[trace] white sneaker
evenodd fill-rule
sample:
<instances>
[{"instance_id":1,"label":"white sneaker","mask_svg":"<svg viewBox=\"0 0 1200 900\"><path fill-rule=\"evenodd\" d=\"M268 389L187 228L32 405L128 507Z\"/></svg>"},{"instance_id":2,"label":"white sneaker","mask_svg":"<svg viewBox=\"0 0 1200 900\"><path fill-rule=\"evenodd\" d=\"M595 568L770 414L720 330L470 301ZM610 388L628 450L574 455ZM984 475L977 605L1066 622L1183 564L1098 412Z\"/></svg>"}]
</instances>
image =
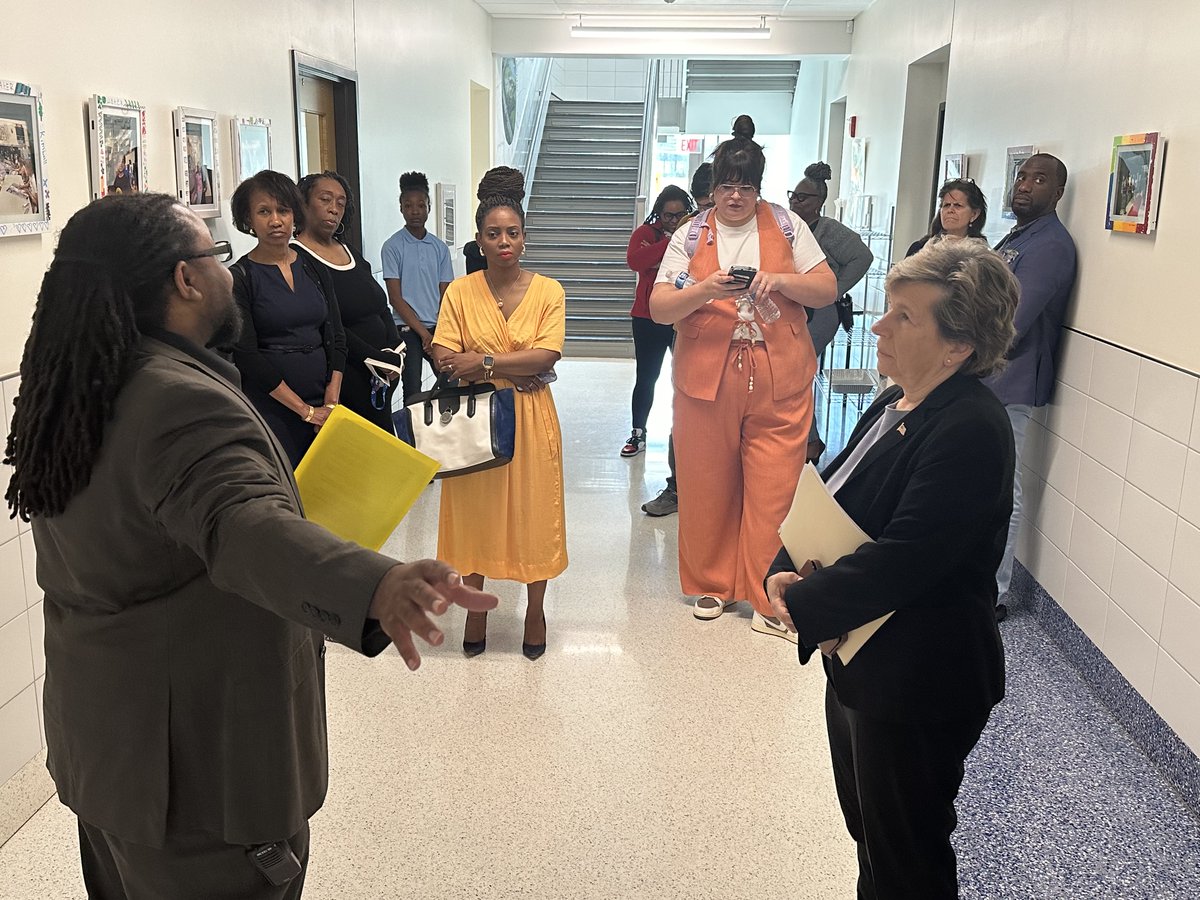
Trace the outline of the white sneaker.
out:
<instances>
[{"instance_id":1,"label":"white sneaker","mask_svg":"<svg viewBox=\"0 0 1200 900\"><path fill-rule=\"evenodd\" d=\"M710 620L718 618L722 615L724 609L736 601L724 601L708 595L704 595L697 598L694 603L693 613L696 618L704 620Z\"/></svg>"},{"instance_id":2,"label":"white sneaker","mask_svg":"<svg viewBox=\"0 0 1200 900\"><path fill-rule=\"evenodd\" d=\"M753 631L764 634L777 636L789 641L794 644L798 644L798 637L796 633L789 630L778 618L761 616L756 610L752 617L751 627Z\"/></svg>"}]
</instances>

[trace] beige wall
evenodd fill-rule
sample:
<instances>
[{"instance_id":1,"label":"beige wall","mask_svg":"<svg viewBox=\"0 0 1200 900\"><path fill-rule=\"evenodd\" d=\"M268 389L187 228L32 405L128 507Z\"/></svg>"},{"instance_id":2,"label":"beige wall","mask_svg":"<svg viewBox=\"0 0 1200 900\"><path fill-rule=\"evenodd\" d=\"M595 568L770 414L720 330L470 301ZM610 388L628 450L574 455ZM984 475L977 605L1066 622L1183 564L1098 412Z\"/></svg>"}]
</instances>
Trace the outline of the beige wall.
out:
<instances>
[{"instance_id":1,"label":"beige wall","mask_svg":"<svg viewBox=\"0 0 1200 900\"><path fill-rule=\"evenodd\" d=\"M283 0L268 5L216 0L201 11L182 3L139 0L123 6L117 23L110 6L75 0L48 0L37 7L37 40L11 40L0 58L0 77L38 85L43 91L53 223L59 229L90 197L84 104L94 92L137 99L148 107L148 187L173 193L172 108L188 106L219 111L220 173L226 200L232 191L229 118L238 115L268 116L273 120L273 163L280 171L296 174L290 52L294 48L358 72L365 255L378 267L380 243L403 224L397 205L397 178L405 169L424 169L431 180L457 183L460 195L470 196L470 84L492 85L489 18L470 0ZM43 748L39 699L43 674L41 596L34 579L33 541L5 516L0 516L0 786ZM0 238L0 369L0 375L17 369L38 287L56 239L54 234ZM252 240L235 232L227 216L210 222L217 239L231 238L240 253L251 248ZM6 426L16 381L0 383ZM39 805L46 797L30 795L23 799ZM17 801L0 794L6 808Z\"/></svg>"},{"instance_id":2,"label":"beige wall","mask_svg":"<svg viewBox=\"0 0 1200 900\"><path fill-rule=\"evenodd\" d=\"M885 208L901 197L900 157L908 65L950 44L944 153L964 153L989 203L989 236L996 240L1013 224L999 217L1007 145L1032 144L1063 159L1072 174L1059 212L1079 247L1080 274L1054 403L1034 416L1024 469L1030 507L1017 557L1193 750L1200 751L1200 380L1200 308L1190 290L1194 237L1189 216L1200 193L1200 98L1189 88L1200 79L1200 67L1185 37L1200 32L1200 6L1190 0L1159 0L1142 4L1130 22L1128 5L1118 0L1095 0L1087 4L1023 0L878 0L857 21L846 79L847 110L869 141L865 192L879 196ZM1158 231L1150 237L1108 233L1104 228L1107 181L1114 135L1159 129L1169 142ZM896 231L899 248L919 236L910 223ZM897 222L916 221L898 209Z\"/></svg>"}]
</instances>

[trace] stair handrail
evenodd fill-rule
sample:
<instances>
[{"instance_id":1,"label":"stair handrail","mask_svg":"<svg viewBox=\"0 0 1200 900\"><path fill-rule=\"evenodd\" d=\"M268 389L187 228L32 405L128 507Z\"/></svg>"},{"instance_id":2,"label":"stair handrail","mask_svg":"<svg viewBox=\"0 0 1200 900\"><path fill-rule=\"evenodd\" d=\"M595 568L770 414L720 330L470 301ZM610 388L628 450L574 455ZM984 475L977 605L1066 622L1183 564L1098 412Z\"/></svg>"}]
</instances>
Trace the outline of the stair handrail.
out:
<instances>
[{"instance_id":1,"label":"stair handrail","mask_svg":"<svg viewBox=\"0 0 1200 900\"><path fill-rule=\"evenodd\" d=\"M533 139L531 143L530 154L526 167L526 196L532 198L537 165L551 97L550 85L553 62L547 58L540 94L540 100Z\"/></svg>"},{"instance_id":2,"label":"stair handrail","mask_svg":"<svg viewBox=\"0 0 1200 900\"><path fill-rule=\"evenodd\" d=\"M659 89L660 59L651 59L648 67L643 116L638 171L636 184L638 193L635 198L635 213L633 227L639 226L648 214L646 210L652 179L652 158L656 133L657 113L657 105Z\"/></svg>"}]
</instances>

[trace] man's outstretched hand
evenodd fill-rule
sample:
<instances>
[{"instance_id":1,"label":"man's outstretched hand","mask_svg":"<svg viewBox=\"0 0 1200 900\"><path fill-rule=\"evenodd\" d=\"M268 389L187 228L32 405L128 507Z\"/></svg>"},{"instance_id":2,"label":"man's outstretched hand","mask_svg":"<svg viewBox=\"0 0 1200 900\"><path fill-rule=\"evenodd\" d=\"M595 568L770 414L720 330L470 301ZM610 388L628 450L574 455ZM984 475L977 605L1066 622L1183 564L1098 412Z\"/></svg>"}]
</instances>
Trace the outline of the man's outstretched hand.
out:
<instances>
[{"instance_id":1,"label":"man's outstretched hand","mask_svg":"<svg viewBox=\"0 0 1200 900\"><path fill-rule=\"evenodd\" d=\"M445 636L429 616L442 616L453 604L471 611L488 611L498 606L498 597L466 586L451 566L439 560L425 559L405 564L398 564L386 572L376 588L368 612L369 617L379 620L382 629L391 639L410 670L416 670L420 664L420 657L413 639L414 634L431 646L440 646Z\"/></svg>"}]
</instances>

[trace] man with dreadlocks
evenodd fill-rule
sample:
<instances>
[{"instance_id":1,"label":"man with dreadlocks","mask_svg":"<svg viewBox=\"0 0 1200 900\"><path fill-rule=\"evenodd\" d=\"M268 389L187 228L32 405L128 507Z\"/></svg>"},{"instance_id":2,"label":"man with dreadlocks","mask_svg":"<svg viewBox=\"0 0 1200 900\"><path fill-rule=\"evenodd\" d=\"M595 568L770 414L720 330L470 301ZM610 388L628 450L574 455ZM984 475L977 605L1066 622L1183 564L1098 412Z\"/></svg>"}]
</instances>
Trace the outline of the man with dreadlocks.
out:
<instances>
[{"instance_id":1,"label":"man with dreadlocks","mask_svg":"<svg viewBox=\"0 0 1200 900\"><path fill-rule=\"evenodd\" d=\"M45 602L47 763L62 802L77 814L83 876L91 898L299 898L308 856L308 819L323 803L327 782L323 635L370 656L394 642L410 669L420 664L413 636L435 645L444 638L431 619L454 604L478 611L496 607L497 598L466 587L449 566L433 559L404 564L340 540L304 518L286 454L237 386L237 370L205 348L233 337L238 327L226 244L215 245L200 219L166 195L129 194L97 200L70 218L41 288L21 366L22 385L4 460L15 468L6 498L14 513L31 522Z\"/></svg>"}]
</instances>

